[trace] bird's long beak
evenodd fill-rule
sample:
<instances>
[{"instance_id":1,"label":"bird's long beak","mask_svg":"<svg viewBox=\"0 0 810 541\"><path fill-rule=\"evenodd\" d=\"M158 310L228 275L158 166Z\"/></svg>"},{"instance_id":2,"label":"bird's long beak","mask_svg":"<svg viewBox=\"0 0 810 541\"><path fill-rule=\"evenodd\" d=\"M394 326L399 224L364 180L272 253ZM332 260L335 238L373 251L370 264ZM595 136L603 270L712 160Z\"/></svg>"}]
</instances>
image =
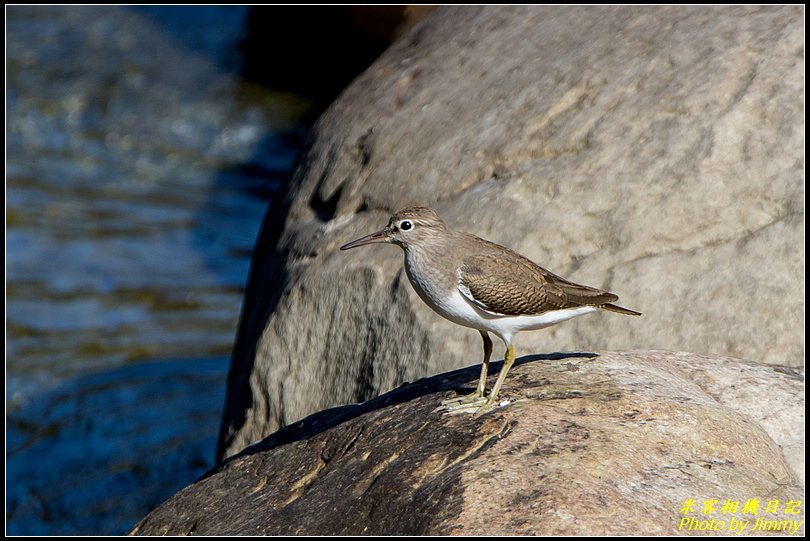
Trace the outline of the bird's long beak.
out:
<instances>
[{"instance_id":1,"label":"bird's long beak","mask_svg":"<svg viewBox=\"0 0 810 541\"><path fill-rule=\"evenodd\" d=\"M369 244L389 242L391 232L387 227L381 230L368 235L348 243L340 247L340 250L345 250Z\"/></svg>"}]
</instances>

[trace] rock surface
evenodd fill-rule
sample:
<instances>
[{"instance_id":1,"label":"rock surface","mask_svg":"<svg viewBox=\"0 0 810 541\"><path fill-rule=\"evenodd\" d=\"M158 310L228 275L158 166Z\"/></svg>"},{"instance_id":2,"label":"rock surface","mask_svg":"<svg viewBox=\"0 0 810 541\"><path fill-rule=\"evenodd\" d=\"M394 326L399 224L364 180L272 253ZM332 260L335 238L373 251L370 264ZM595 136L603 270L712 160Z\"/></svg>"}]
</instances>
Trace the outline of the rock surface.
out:
<instances>
[{"instance_id":1,"label":"rock surface","mask_svg":"<svg viewBox=\"0 0 810 541\"><path fill-rule=\"evenodd\" d=\"M645 314L632 320L611 314L581 318L542 332L520 334L517 352L583 349L673 349L762 360L767 363L800 367L804 353L804 35L802 7L534 7L442 7L399 40L347 89L319 121L288 198L288 213L270 218L256 254L232 368L219 452L228 456L285 425L323 408L367 399L409 380L479 361L481 345L477 333L442 320L419 301L401 270L402 255L392 246L374 246L342 254L340 244L380 228L394 210L416 203L435 207L450 226L507 245L563 277L619 293L620 303Z\"/></svg>"},{"instance_id":2,"label":"rock surface","mask_svg":"<svg viewBox=\"0 0 810 541\"><path fill-rule=\"evenodd\" d=\"M753 515L720 512L727 499L744 503L751 498L780 501L777 514L760 514L773 520L799 521L805 516L782 513L786 502L804 500L802 484L785 461L778 445L790 448L799 436L781 429L784 404L790 404L791 424L803 424L802 378L794 371L727 358L655 351L530 355L518 359L502 392L508 405L480 415L445 416L432 410L441 400L472 389L477 381L477 365L405 385L368 402L320 412L282 430L230 460L156 509L133 529L133 533L148 535L396 535L556 535L677 534L682 518L725 520L724 533L729 531L730 519L749 520ZM714 514L702 515L704 500L719 500ZM688 500L696 501L696 512L680 511Z\"/></svg>"}]
</instances>

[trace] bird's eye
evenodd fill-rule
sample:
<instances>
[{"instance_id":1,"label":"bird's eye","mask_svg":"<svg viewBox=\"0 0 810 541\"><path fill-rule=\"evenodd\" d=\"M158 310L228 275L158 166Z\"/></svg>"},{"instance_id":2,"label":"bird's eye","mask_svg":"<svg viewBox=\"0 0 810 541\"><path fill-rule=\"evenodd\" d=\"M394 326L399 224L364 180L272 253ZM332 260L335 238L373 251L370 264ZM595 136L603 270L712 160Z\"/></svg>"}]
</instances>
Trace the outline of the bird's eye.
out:
<instances>
[{"instance_id":1,"label":"bird's eye","mask_svg":"<svg viewBox=\"0 0 810 541\"><path fill-rule=\"evenodd\" d=\"M411 222L406 220L406 221L401 222L400 227L401 230L406 231L411 230L413 226Z\"/></svg>"}]
</instances>

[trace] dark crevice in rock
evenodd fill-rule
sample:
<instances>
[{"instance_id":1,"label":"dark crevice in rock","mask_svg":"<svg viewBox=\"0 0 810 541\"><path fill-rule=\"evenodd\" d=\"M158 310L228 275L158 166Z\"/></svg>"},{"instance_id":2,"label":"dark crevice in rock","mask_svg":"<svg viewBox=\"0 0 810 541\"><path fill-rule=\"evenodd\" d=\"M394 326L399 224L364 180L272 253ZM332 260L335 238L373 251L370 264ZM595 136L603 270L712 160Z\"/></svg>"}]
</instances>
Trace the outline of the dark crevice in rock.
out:
<instances>
[{"instance_id":1,"label":"dark crevice in rock","mask_svg":"<svg viewBox=\"0 0 810 541\"><path fill-rule=\"evenodd\" d=\"M366 348L366 352L360 360L360 364L355 383L355 402L362 402L372 397L374 392L374 356L372 352L373 344L377 343L377 339L371 334L369 341L369 347Z\"/></svg>"},{"instance_id":2,"label":"dark crevice in rock","mask_svg":"<svg viewBox=\"0 0 810 541\"><path fill-rule=\"evenodd\" d=\"M370 163L372 157L376 139L376 135L373 128L369 128L364 135L358 138L356 145L356 149L361 166L364 167Z\"/></svg>"},{"instance_id":3,"label":"dark crevice in rock","mask_svg":"<svg viewBox=\"0 0 810 541\"><path fill-rule=\"evenodd\" d=\"M356 209L355 208L354 214L358 214L365 211L369 210L369 207L367 202L364 198L359 204Z\"/></svg>"},{"instance_id":4,"label":"dark crevice in rock","mask_svg":"<svg viewBox=\"0 0 810 541\"><path fill-rule=\"evenodd\" d=\"M327 199L323 199L318 192L315 192L310 200L309 205L315 213L320 221L327 222L335 217L339 200L345 186L345 184L341 184Z\"/></svg>"}]
</instances>

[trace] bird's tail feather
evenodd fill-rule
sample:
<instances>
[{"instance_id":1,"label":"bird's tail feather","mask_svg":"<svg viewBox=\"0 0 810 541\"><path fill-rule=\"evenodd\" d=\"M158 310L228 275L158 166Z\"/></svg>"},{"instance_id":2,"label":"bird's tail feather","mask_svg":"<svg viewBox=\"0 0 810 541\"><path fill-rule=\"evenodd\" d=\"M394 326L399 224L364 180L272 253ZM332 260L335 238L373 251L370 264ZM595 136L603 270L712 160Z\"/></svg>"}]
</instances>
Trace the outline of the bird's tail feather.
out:
<instances>
[{"instance_id":1,"label":"bird's tail feather","mask_svg":"<svg viewBox=\"0 0 810 541\"><path fill-rule=\"evenodd\" d=\"M627 315L638 316L643 315L639 312L635 311L616 305L612 304L603 304L599 307L609 311Z\"/></svg>"}]
</instances>

